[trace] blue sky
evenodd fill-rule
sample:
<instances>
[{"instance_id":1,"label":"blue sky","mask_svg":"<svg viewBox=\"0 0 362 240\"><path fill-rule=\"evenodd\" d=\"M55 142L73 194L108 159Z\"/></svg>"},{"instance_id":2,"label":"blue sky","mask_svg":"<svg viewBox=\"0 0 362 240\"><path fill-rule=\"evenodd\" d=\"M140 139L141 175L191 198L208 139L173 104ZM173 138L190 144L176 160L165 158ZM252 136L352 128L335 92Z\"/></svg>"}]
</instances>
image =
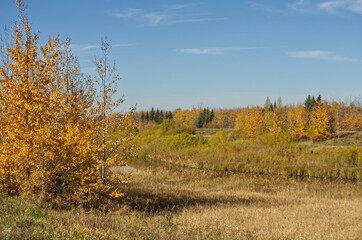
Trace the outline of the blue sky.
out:
<instances>
[{"instance_id":1,"label":"blue sky","mask_svg":"<svg viewBox=\"0 0 362 240\"><path fill-rule=\"evenodd\" d=\"M281 96L285 104L302 103L308 94L321 94L324 98L345 100L350 97L362 97L362 0L287 0L283 1L249 0L207 0L202 1L120 0L66 0L58 1L28 0L28 14L35 30L39 30L43 39L59 34L61 38L70 37L74 51L79 58L83 71L88 74L95 72L92 61L99 53L100 40L106 36L113 43L112 56L116 61L122 80L119 86L119 95L125 94L126 100L123 109L135 104L139 110L149 109L153 107L172 110L179 107L188 108L201 105L213 108L230 108L253 105L263 105L267 96L274 100ZM8 1L1 0L0 5L0 26L10 26L17 16L15 5Z\"/></svg>"}]
</instances>

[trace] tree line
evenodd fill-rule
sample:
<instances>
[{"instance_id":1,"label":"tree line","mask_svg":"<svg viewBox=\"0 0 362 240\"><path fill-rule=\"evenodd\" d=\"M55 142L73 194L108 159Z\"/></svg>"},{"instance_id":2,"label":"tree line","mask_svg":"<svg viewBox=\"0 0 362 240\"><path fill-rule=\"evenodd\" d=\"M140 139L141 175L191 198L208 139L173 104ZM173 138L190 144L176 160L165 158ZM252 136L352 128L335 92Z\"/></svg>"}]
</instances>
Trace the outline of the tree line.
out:
<instances>
[{"instance_id":1,"label":"tree line","mask_svg":"<svg viewBox=\"0 0 362 240\"><path fill-rule=\"evenodd\" d=\"M165 111L157 109L156 112L153 107L152 107L151 111L142 111L140 114L140 119L142 123L145 123L154 122L158 124L160 124L162 123L164 119L173 119L173 116L171 111Z\"/></svg>"},{"instance_id":2,"label":"tree line","mask_svg":"<svg viewBox=\"0 0 362 240\"><path fill-rule=\"evenodd\" d=\"M362 131L362 110L361 105L358 100L353 101L348 104L341 101L340 102L323 100L321 95L314 96L308 95L303 104L283 106L281 96L273 104L268 96L263 107L258 106L232 109L225 109L209 110L209 108L195 108L187 110L177 109L172 112L174 125L181 131L185 131L193 134L197 128L233 128L250 138L263 134L284 132L289 134L296 140L306 139L321 140L326 139L343 131ZM148 127L143 124L143 128ZM161 123L161 120L156 123Z\"/></svg>"}]
</instances>

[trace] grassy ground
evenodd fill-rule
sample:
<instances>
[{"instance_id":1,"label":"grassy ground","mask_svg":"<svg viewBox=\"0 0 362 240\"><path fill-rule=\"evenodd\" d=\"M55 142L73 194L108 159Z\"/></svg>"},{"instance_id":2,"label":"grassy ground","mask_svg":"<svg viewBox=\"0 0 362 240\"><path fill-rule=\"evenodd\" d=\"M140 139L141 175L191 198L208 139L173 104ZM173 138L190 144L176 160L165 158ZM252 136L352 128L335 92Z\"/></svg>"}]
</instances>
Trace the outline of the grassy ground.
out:
<instances>
[{"instance_id":1,"label":"grassy ground","mask_svg":"<svg viewBox=\"0 0 362 240\"><path fill-rule=\"evenodd\" d=\"M331 181L314 179L300 180L291 178L224 173L187 169L181 169L159 166L151 167L141 167L140 171L132 173L133 183L121 187L126 194L125 202L110 212L86 211L81 209L63 210L52 209L35 201L26 200L19 197L0 196L0 239L359 239L362 234L362 182L353 183L341 180ZM115 169L114 174L121 170Z\"/></svg>"},{"instance_id":2,"label":"grassy ground","mask_svg":"<svg viewBox=\"0 0 362 240\"><path fill-rule=\"evenodd\" d=\"M137 137L141 150L140 156L147 159L193 168L224 171L277 174L281 175L306 176L325 178L336 178L353 180L362 178L362 132L346 133L338 138L333 138L323 142L303 141L297 142L292 140L287 133L267 134L251 139L244 138L237 132L229 130L205 129L197 129L197 136L184 133L163 132L158 129L150 129L140 133Z\"/></svg>"}]
</instances>

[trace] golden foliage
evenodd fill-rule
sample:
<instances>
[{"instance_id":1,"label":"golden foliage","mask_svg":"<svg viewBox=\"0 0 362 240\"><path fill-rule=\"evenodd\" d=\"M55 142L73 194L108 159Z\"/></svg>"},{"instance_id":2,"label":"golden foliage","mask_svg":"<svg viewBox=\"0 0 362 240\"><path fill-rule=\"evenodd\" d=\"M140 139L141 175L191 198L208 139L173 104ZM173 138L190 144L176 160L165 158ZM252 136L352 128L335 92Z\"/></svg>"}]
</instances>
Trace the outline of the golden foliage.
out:
<instances>
[{"instance_id":1,"label":"golden foliage","mask_svg":"<svg viewBox=\"0 0 362 240\"><path fill-rule=\"evenodd\" d=\"M318 140L326 139L332 135L332 127L331 122L332 118L327 110L327 108L325 104L321 102L318 102L318 106L314 109L313 114L313 125L312 123L313 131L313 139Z\"/></svg>"},{"instance_id":2,"label":"golden foliage","mask_svg":"<svg viewBox=\"0 0 362 240\"><path fill-rule=\"evenodd\" d=\"M194 108L191 110L182 110L180 109L174 114L173 119L176 125L176 129L177 128L188 133L195 133L195 128L199 114L201 111L201 109L198 109Z\"/></svg>"},{"instance_id":3,"label":"golden foliage","mask_svg":"<svg viewBox=\"0 0 362 240\"><path fill-rule=\"evenodd\" d=\"M362 129L362 107L355 106L357 105L353 103L351 103L351 104L343 109L344 111L343 110L344 115L341 122L342 127L346 130L353 131L361 131Z\"/></svg>"},{"instance_id":4,"label":"golden foliage","mask_svg":"<svg viewBox=\"0 0 362 240\"><path fill-rule=\"evenodd\" d=\"M262 134L263 132L263 122L262 109L259 107L253 107L255 108L248 109L245 117L244 130L247 136L247 137L252 138Z\"/></svg>"},{"instance_id":5,"label":"golden foliage","mask_svg":"<svg viewBox=\"0 0 362 240\"><path fill-rule=\"evenodd\" d=\"M121 193L111 184L114 179L110 179L103 176L104 170L103 166L125 165L125 161L134 151L134 146L127 144L129 139L133 136L135 123L131 118L132 112L121 115L109 115L121 101L112 102L112 96L116 90L111 83L102 90L102 104L94 104L95 94L91 78L86 79L80 74L77 58L71 53L69 38L63 44L58 37L53 39L49 38L45 46L39 46L37 34L33 34L31 26L25 12L24 0L18 0L17 5L19 12L19 21L13 28L13 46L7 49L10 58L10 62L4 62L0 68L0 131L3 136L3 142L0 146L0 188L11 194L25 193L30 194L42 194L42 197L53 198L61 197L79 204L88 204L99 196L104 195L114 198L122 197ZM119 132L118 137L105 142L105 137L111 132ZM123 178L114 181L122 183L129 181ZM99 129L105 130L101 133L104 141L99 141L100 137ZM109 150L104 155L105 143ZM112 66L111 74L116 70ZM102 114L103 118L98 118Z\"/></svg>"},{"instance_id":6,"label":"golden foliage","mask_svg":"<svg viewBox=\"0 0 362 240\"><path fill-rule=\"evenodd\" d=\"M293 138L294 139L298 140L305 139L307 136L307 130L306 126L307 122L307 118L306 114L305 109L302 105L300 105L296 107L289 107L287 111L288 119L288 128L290 133Z\"/></svg>"},{"instance_id":7,"label":"golden foliage","mask_svg":"<svg viewBox=\"0 0 362 240\"><path fill-rule=\"evenodd\" d=\"M275 108L272 114L271 120L272 124L270 130L271 133L275 134L280 133L282 129L281 126L281 122L279 118L280 118L279 115L280 115L278 110L277 112L277 108L276 110Z\"/></svg>"}]
</instances>

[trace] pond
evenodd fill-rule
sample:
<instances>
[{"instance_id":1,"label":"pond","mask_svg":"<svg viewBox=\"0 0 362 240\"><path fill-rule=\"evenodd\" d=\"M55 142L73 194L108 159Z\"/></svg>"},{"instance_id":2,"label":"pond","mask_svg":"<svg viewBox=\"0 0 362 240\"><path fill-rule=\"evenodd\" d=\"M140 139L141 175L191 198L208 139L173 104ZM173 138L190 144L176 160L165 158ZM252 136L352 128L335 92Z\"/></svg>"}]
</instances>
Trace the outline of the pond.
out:
<instances>
[{"instance_id":1,"label":"pond","mask_svg":"<svg viewBox=\"0 0 362 240\"><path fill-rule=\"evenodd\" d=\"M133 167L127 166L116 166L116 168L118 168L122 170L131 171L135 172L140 171L138 169Z\"/></svg>"}]
</instances>

